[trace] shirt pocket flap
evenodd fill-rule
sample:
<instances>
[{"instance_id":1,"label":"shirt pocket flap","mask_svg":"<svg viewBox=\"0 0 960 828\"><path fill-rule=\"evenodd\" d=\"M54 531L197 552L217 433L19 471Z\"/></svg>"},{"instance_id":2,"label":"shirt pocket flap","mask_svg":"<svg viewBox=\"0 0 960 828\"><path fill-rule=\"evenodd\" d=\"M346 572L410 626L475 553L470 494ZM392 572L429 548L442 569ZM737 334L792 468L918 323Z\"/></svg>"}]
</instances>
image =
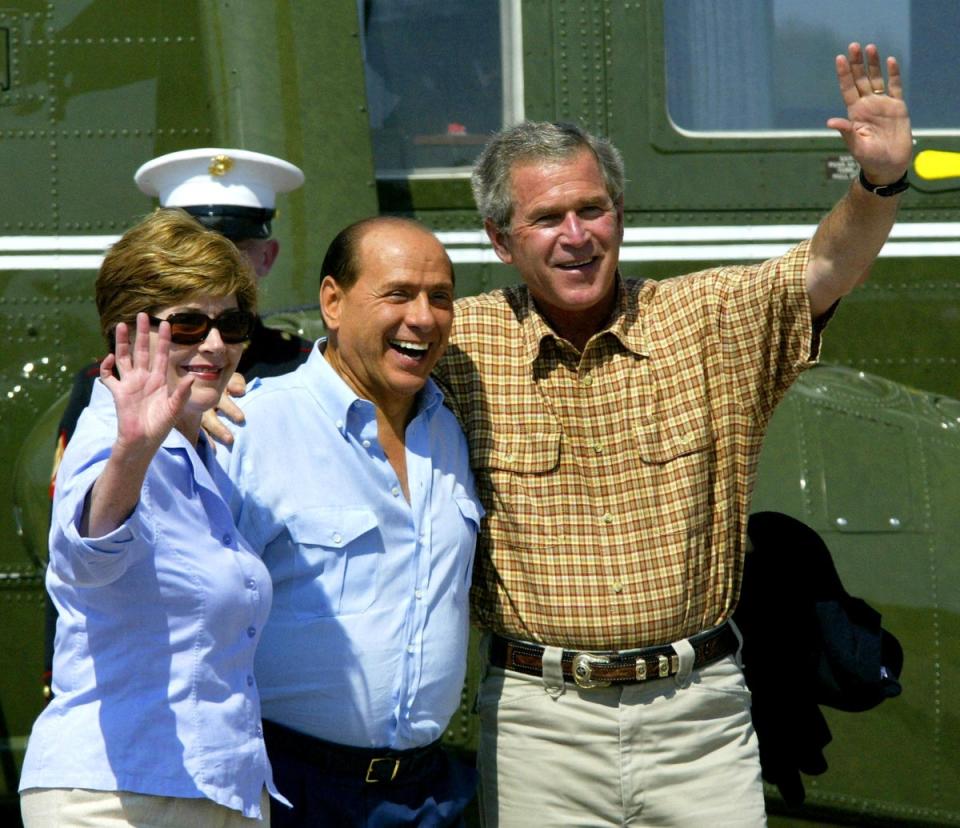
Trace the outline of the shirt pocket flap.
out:
<instances>
[{"instance_id":1,"label":"shirt pocket flap","mask_svg":"<svg viewBox=\"0 0 960 828\"><path fill-rule=\"evenodd\" d=\"M463 518L470 521L479 529L481 516L477 505L473 500L468 497L459 495L455 497L457 506Z\"/></svg>"},{"instance_id":2,"label":"shirt pocket flap","mask_svg":"<svg viewBox=\"0 0 960 828\"><path fill-rule=\"evenodd\" d=\"M639 457L643 462L651 464L664 464L681 457L709 450L715 441L706 412L696 412L695 414L670 420L665 420L638 427L637 432Z\"/></svg>"},{"instance_id":3,"label":"shirt pocket flap","mask_svg":"<svg viewBox=\"0 0 960 828\"><path fill-rule=\"evenodd\" d=\"M334 507L316 507L302 510L289 516L285 523L291 537L295 544L339 548L349 544L364 534L376 528L378 524L375 513L370 508L338 506Z\"/></svg>"},{"instance_id":4,"label":"shirt pocket flap","mask_svg":"<svg viewBox=\"0 0 960 828\"><path fill-rule=\"evenodd\" d=\"M522 474L531 474L547 472L555 469L559 462L561 436L559 432L553 433L539 433L516 435L494 435L491 440L489 450L474 458L476 466Z\"/></svg>"}]
</instances>

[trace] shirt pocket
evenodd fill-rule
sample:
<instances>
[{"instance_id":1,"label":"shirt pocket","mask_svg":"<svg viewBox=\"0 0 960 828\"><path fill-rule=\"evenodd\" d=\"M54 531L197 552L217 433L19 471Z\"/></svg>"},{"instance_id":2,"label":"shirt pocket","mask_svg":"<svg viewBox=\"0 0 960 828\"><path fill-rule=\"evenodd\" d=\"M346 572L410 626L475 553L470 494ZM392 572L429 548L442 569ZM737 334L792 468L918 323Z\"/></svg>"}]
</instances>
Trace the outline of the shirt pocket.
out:
<instances>
[{"instance_id":1,"label":"shirt pocket","mask_svg":"<svg viewBox=\"0 0 960 828\"><path fill-rule=\"evenodd\" d=\"M559 464L561 433L535 433L531 434L490 434L476 441L478 445L472 452L471 465L481 473L497 495L507 495L526 494L532 477L542 475L554 471Z\"/></svg>"},{"instance_id":2,"label":"shirt pocket","mask_svg":"<svg viewBox=\"0 0 960 828\"><path fill-rule=\"evenodd\" d=\"M459 533L460 539L458 546L457 558L461 571L456 579L457 588L456 599L461 603L466 603L469 593L472 575L475 547L480 525L480 513L476 503L466 495L455 496L456 505L462 520Z\"/></svg>"},{"instance_id":3,"label":"shirt pocket","mask_svg":"<svg viewBox=\"0 0 960 828\"><path fill-rule=\"evenodd\" d=\"M636 428L636 436L640 475L638 497L651 499L641 511L646 528L665 534L688 532L706 524L710 518L710 504L715 494L716 461L715 440L707 410L699 409L678 416L667 416Z\"/></svg>"},{"instance_id":4,"label":"shirt pocket","mask_svg":"<svg viewBox=\"0 0 960 828\"><path fill-rule=\"evenodd\" d=\"M490 450L476 464L501 472L524 475L544 473L553 470L559 462L560 440L560 433L509 434L490 435Z\"/></svg>"},{"instance_id":5,"label":"shirt pocket","mask_svg":"<svg viewBox=\"0 0 960 828\"><path fill-rule=\"evenodd\" d=\"M558 516L552 511L560 501L558 497L562 481L557 481L554 474L560 465L561 437L560 432L539 432L528 434L490 434L471 445L473 466L479 490L489 492L491 505L486 530L495 543L523 549L538 549L554 544L553 535Z\"/></svg>"},{"instance_id":6,"label":"shirt pocket","mask_svg":"<svg viewBox=\"0 0 960 828\"><path fill-rule=\"evenodd\" d=\"M302 618L326 617L360 613L369 609L377 599L379 569L383 551L382 536L377 530L378 522L375 514L371 509L363 507L316 507L298 512L287 519L286 525L295 549L295 594L291 596L293 615Z\"/></svg>"}]
</instances>

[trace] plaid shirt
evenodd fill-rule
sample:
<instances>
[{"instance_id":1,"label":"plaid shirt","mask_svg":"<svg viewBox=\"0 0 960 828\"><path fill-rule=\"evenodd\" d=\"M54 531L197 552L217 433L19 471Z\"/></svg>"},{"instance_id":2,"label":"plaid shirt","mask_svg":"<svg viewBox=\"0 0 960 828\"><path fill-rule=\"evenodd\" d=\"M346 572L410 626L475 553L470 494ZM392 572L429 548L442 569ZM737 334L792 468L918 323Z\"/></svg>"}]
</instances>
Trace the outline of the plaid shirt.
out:
<instances>
[{"instance_id":1,"label":"plaid shirt","mask_svg":"<svg viewBox=\"0 0 960 828\"><path fill-rule=\"evenodd\" d=\"M458 301L451 345L435 373L467 435L473 468L486 515L477 552L472 601L477 622L501 635L572 648L612 650L668 643L721 623L735 608L741 580L747 513L765 426L776 405L798 374L817 359L820 331L812 323L804 278L808 244L803 243L781 258L758 265L716 268L664 281L618 281L618 304L609 325L590 339L582 353L556 335L535 308L525 287L513 287Z\"/></svg>"}]
</instances>

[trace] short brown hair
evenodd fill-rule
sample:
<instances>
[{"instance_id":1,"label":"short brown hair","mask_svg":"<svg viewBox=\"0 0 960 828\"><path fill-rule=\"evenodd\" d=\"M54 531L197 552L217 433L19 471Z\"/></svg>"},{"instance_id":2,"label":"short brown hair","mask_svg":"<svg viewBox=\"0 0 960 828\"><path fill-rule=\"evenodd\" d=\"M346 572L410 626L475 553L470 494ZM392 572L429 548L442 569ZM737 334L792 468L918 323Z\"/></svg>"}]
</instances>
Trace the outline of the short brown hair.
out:
<instances>
[{"instance_id":1,"label":"short brown hair","mask_svg":"<svg viewBox=\"0 0 960 828\"><path fill-rule=\"evenodd\" d=\"M204 227L184 211L177 208L160 208L125 233L109 250L101 266L96 282L95 292L102 333L113 351L113 332L119 322L133 323L139 312L152 313L182 302L197 294L221 297L236 295L239 310L256 312L256 283L252 268L245 256L225 237Z\"/></svg>"},{"instance_id":2,"label":"short brown hair","mask_svg":"<svg viewBox=\"0 0 960 828\"><path fill-rule=\"evenodd\" d=\"M595 136L575 124L525 121L496 133L485 146L473 169L471 183L475 201L482 219L491 221L498 230L509 234L513 213L512 173L515 165L530 162L536 163L566 160L585 150L591 152L596 159L611 201L618 202L623 195L625 186L625 172L622 157L614 145L607 139Z\"/></svg>"}]
</instances>

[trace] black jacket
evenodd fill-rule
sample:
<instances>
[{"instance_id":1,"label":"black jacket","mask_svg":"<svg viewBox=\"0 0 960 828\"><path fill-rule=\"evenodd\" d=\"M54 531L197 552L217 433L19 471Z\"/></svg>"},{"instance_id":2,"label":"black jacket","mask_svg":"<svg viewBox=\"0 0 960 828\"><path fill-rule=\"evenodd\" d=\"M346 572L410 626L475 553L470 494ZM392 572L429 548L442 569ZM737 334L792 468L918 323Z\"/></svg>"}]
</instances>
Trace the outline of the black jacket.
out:
<instances>
[{"instance_id":1,"label":"black jacket","mask_svg":"<svg viewBox=\"0 0 960 828\"><path fill-rule=\"evenodd\" d=\"M733 618L743 634L743 658L745 677L752 694L752 715L758 738L763 779L777 785L786 803L800 804L805 794L799 772L816 775L828 768L822 751L832 738L819 704L847 711L864 711L902 692L898 681L904 657L898 640L881 627L881 616L861 599L850 596L843 587L826 546L817 533L801 522L781 513L763 512L749 516L748 531L753 550L747 554L740 601Z\"/></svg>"}]
</instances>

